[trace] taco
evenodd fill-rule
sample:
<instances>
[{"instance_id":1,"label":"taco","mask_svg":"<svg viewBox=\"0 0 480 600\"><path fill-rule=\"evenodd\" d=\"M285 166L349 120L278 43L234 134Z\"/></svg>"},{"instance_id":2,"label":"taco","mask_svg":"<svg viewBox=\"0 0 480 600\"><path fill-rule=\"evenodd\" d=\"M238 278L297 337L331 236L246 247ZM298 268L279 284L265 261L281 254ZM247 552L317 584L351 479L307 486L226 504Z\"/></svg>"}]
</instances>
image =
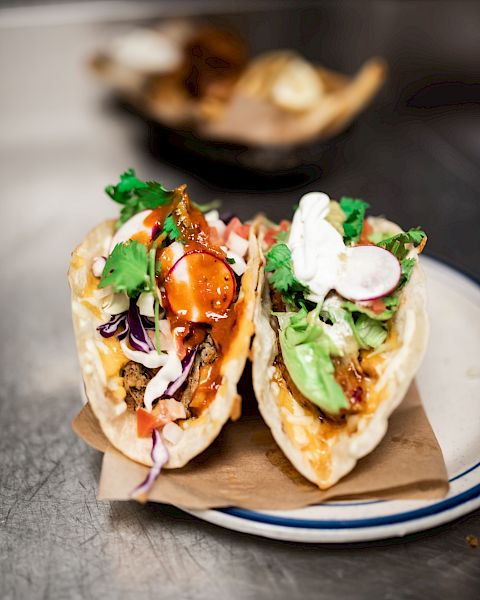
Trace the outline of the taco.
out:
<instances>
[{"instance_id":1,"label":"taco","mask_svg":"<svg viewBox=\"0 0 480 600\"><path fill-rule=\"evenodd\" d=\"M86 394L101 427L111 444L131 459L149 466L158 465L160 454L166 468L179 468L210 445L229 418L237 418L240 413L240 398L237 394L237 383L244 368L253 331L253 317L259 262L257 241L251 227L233 216L220 218L218 211L192 203L184 185L170 192L155 182L143 182L130 170L121 176L119 184L105 188L112 199L123 205L119 220L99 224L73 252L69 270L74 328Z\"/></svg>"},{"instance_id":2,"label":"taco","mask_svg":"<svg viewBox=\"0 0 480 600\"><path fill-rule=\"evenodd\" d=\"M354 467L357 461L375 448L386 432L389 416L403 398L420 364L426 346L428 331L425 280L417 258L426 241L426 234L417 227L404 233L397 225L382 218L364 216L368 203L350 198L342 198L338 203L319 191L303 195L291 223L283 220L278 227L265 219L259 225L259 238L264 266L259 277L255 323L256 333L253 344L253 382L261 413L281 449L300 473L323 489L329 488Z\"/></svg>"}]
</instances>

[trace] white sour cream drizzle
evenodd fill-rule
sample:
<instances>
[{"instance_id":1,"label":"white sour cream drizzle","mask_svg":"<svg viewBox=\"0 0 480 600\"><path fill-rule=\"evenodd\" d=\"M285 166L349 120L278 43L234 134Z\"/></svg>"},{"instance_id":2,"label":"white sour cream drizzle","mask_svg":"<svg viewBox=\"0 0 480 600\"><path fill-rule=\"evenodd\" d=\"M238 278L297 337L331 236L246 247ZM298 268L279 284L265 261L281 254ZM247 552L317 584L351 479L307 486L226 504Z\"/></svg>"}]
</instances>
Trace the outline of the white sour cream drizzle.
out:
<instances>
[{"instance_id":1,"label":"white sour cream drizzle","mask_svg":"<svg viewBox=\"0 0 480 600\"><path fill-rule=\"evenodd\" d=\"M145 409L148 411L152 411L152 404L154 400L162 396L170 383L171 382L176 380L182 374L182 364L175 351L171 351L166 355L162 355L168 357L164 365L150 381L145 389L144 400Z\"/></svg>"}]
</instances>

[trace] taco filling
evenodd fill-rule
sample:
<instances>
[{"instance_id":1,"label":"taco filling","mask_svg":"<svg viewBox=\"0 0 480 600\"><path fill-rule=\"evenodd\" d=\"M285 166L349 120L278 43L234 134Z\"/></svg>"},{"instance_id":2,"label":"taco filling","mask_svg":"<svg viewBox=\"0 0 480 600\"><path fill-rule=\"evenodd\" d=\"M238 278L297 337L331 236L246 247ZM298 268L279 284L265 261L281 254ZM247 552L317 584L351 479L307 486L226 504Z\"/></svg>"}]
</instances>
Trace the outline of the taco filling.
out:
<instances>
[{"instance_id":1,"label":"taco filling","mask_svg":"<svg viewBox=\"0 0 480 600\"><path fill-rule=\"evenodd\" d=\"M211 205L197 205L191 201L184 185L169 191L156 182L142 182L132 169L121 175L118 185L106 187L107 194L122 206L119 220L98 225L73 253L69 275L72 292L72 309L82 371L90 404L110 442L128 456L157 470L165 463L169 469L182 466L211 443L229 417L238 417L240 409L236 386L244 366L250 342L259 261L255 237L250 227L233 215L221 214Z\"/></svg>"},{"instance_id":2,"label":"taco filling","mask_svg":"<svg viewBox=\"0 0 480 600\"><path fill-rule=\"evenodd\" d=\"M99 259L94 261L91 269L99 275L98 288L108 290L111 296L111 304L106 310L111 313L110 319L98 327L99 335L119 346L119 351L124 357L117 373L112 374L124 391L125 410L136 412L138 437L149 436L153 429L162 429L168 424L199 416L213 398L220 384L220 369L242 307L238 301L238 291L246 266L245 259L248 249L249 226L232 217L222 220L216 210L202 212L201 207L192 203L184 186L167 192L159 183L142 184L131 171L123 175L119 185L107 188L109 196L125 205L110 246L110 252L100 273L97 267ZM136 207L149 206L130 217L131 199L137 196L141 198Z\"/></svg>"},{"instance_id":3,"label":"taco filling","mask_svg":"<svg viewBox=\"0 0 480 600\"><path fill-rule=\"evenodd\" d=\"M402 293L409 280L426 241L426 234L418 227L402 233L394 224L384 221L379 229L376 219L364 218L368 204L360 200L344 197L338 203L320 192L311 192L302 197L291 224L285 220L278 226L269 223L264 235L267 278L278 351L274 363L277 375L284 380L296 402L326 426L332 432L344 426L349 415L372 413L381 400L377 385L384 358L396 345L395 316L402 301Z\"/></svg>"}]
</instances>

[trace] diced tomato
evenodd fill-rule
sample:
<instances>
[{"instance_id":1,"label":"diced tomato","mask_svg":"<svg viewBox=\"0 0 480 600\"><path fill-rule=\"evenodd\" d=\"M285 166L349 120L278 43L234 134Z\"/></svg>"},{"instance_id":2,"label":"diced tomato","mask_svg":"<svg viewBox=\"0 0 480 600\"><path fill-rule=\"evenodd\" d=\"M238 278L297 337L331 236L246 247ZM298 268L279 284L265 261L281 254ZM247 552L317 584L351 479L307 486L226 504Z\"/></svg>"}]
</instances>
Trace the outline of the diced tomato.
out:
<instances>
[{"instance_id":1,"label":"diced tomato","mask_svg":"<svg viewBox=\"0 0 480 600\"><path fill-rule=\"evenodd\" d=\"M163 415L156 415L143 409L144 408L140 408L136 411L137 419L137 433L138 437L146 437L150 435L153 429L156 429L163 426L171 420Z\"/></svg>"},{"instance_id":2,"label":"diced tomato","mask_svg":"<svg viewBox=\"0 0 480 600\"><path fill-rule=\"evenodd\" d=\"M250 227L250 225L242 224L240 220L236 216L230 220L227 226L224 235L224 240L228 240L229 236L232 231L244 239L248 239Z\"/></svg>"},{"instance_id":3,"label":"diced tomato","mask_svg":"<svg viewBox=\"0 0 480 600\"><path fill-rule=\"evenodd\" d=\"M282 220L278 227L270 229L266 232L264 239L264 243L268 248L273 245L276 241L276 237L280 232L284 231L288 231L290 227L290 222L286 220Z\"/></svg>"},{"instance_id":4,"label":"diced tomato","mask_svg":"<svg viewBox=\"0 0 480 600\"><path fill-rule=\"evenodd\" d=\"M359 244L364 245L368 245L373 243L369 240L369 236L373 233L373 228L370 224L365 218L363 222L362 228L359 240Z\"/></svg>"},{"instance_id":5,"label":"diced tomato","mask_svg":"<svg viewBox=\"0 0 480 600\"><path fill-rule=\"evenodd\" d=\"M379 298L372 301L371 300L370 308L374 313L379 314L383 312L386 308L385 302L380 298Z\"/></svg>"}]
</instances>

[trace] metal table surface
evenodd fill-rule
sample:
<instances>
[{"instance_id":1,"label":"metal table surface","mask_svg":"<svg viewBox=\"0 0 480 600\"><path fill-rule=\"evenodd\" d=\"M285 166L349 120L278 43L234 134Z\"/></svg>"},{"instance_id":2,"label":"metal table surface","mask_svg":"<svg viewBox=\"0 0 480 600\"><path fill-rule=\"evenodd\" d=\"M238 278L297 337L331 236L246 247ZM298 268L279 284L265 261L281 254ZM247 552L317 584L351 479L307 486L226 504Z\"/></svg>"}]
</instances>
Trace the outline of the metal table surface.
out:
<instances>
[{"instance_id":1,"label":"metal table surface","mask_svg":"<svg viewBox=\"0 0 480 600\"><path fill-rule=\"evenodd\" d=\"M97 221L116 212L101 190L127 166L135 166L142 177L159 178L169 187L187 180L193 197L205 201L217 195L244 218L253 214L259 206L275 217L288 216L288 207L295 202L302 190L262 193L221 191L173 167L158 163L145 149L147 133L143 122L124 112L112 113L101 89L81 69L85 58L103 37L117 30L108 22L22 24L0 16L0 153L1 193L0 250L2 293L0 368L0 598L294 598L299 597L478 598L480 587L480 549L472 549L465 540L468 534L480 535L480 511L440 528L405 538L370 544L327 546L276 542L228 531L198 520L173 507L122 502L98 502L95 498L102 456L74 436L69 423L81 406L79 372L71 325L66 272L70 250ZM479 124L470 105L427 114L392 112L389 97L385 96L348 132L346 145L322 180L312 185L334 194L350 194L368 199L375 208L404 224L422 224L430 234L429 252L480 278L478 224L480 219Z\"/></svg>"}]
</instances>

